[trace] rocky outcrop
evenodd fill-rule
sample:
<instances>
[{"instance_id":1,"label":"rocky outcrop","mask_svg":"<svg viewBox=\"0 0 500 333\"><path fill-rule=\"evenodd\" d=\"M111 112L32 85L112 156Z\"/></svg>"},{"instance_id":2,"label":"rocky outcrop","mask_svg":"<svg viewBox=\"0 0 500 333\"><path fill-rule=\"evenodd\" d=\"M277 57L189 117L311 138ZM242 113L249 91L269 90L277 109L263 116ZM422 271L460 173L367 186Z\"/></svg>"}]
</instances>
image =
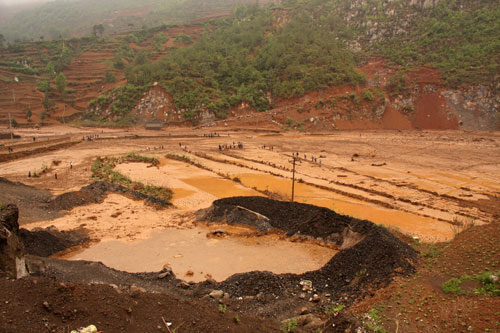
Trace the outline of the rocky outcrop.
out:
<instances>
[{"instance_id":1,"label":"rocky outcrop","mask_svg":"<svg viewBox=\"0 0 500 333\"><path fill-rule=\"evenodd\" d=\"M478 85L454 90L446 90L440 93L458 116L460 122L461 128L469 130L496 130L500 129L500 94L493 92L491 88L484 85ZM496 90L500 89L500 83Z\"/></svg>"},{"instance_id":2,"label":"rocky outcrop","mask_svg":"<svg viewBox=\"0 0 500 333\"><path fill-rule=\"evenodd\" d=\"M137 117L140 123L151 120L155 120L159 119L165 121L175 122L183 119L177 113L173 104L172 97L169 95L155 82L153 86L149 90L139 101L137 105L132 111Z\"/></svg>"},{"instance_id":3,"label":"rocky outcrop","mask_svg":"<svg viewBox=\"0 0 500 333\"><path fill-rule=\"evenodd\" d=\"M218 202L214 202L212 206L206 209L199 210L196 214L198 220L214 222L221 222L231 224L242 224L257 227L261 231L267 231L273 228L269 222L269 218L259 213L238 205L235 206L231 205L219 205Z\"/></svg>"},{"instance_id":4,"label":"rocky outcrop","mask_svg":"<svg viewBox=\"0 0 500 333\"><path fill-rule=\"evenodd\" d=\"M18 219L19 213L18 208L14 205L8 204L0 210L0 271L6 273L8 277L19 278L27 276L24 254L24 246L18 236L19 230Z\"/></svg>"}]
</instances>

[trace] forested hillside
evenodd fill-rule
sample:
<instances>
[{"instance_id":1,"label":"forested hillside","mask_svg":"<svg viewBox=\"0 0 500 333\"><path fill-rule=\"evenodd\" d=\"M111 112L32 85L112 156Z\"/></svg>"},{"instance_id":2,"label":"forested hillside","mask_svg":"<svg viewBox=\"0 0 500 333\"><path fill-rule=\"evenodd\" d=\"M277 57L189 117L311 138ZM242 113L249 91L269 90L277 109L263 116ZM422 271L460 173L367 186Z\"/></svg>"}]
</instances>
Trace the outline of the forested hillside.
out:
<instances>
[{"instance_id":1,"label":"forested hillside","mask_svg":"<svg viewBox=\"0 0 500 333\"><path fill-rule=\"evenodd\" d=\"M232 18L215 21L213 27L207 29L200 40L191 47L176 50L157 62L152 62L127 68L126 74L129 82L138 85L150 84L158 80L173 96L177 108L186 110L185 116L188 120L197 112L207 108L223 119L230 107L246 101L257 110L262 111L270 107L268 96L289 98L302 95L308 91L322 89L333 85L364 82L363 76L354 70L355 62L351 53L331 35L318 27L316 22L307 16L298 17L282 27L278 26L271 10L259 9L256 5L248 7L239 7Z\"/></svg>"},{"instance_id":2,"label":"forested hillside","mask_svg":"<svg viewBox=\"0 0 500 333\"><path fill-rule=\"evenodd\" d=\"M353 69L369 57L381 55L391 60L401 73L423 64L441 69L444 81L449 87L459 87L466 84L491 84L498 80L500 59L500 6L492 1L436 1L437 5L428 8L416 1L411 5L405 0L388 2L381 0L351 1L345 0L331 1L318 0L314 1L291 1L269 8L239 7L230 18L213 21L214 26L206 30L201 40L190 48L176 50L157 62L127 68L127 77L130 83L142 85L158 81L173 95L176 107L185 110L187 120L197 111L207 108L224 118L228 109L244 101L261 111L269 108L273 98L301 96L306 92L346 83L363 83L364 77Z\"/></svg>"}]
</instances>

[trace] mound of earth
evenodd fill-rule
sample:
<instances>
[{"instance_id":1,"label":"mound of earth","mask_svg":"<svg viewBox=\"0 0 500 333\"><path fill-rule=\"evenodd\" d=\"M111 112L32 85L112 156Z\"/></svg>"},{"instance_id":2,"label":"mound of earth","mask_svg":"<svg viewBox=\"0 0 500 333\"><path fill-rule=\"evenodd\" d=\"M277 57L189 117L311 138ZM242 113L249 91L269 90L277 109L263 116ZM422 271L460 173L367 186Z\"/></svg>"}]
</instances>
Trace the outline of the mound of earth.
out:
<instances>
[{"instance_id":1,"label":"mound of earth","mask_svg":"<svg viewBox=\"0 0 500 333\"><path fill-rule=\"evenodd\" d=\"M145 195L136 191L130 190L120 185L99 181L83 187L79 190L65 193L54 197L48 190L41 189L18 182L12 182L7 179L0 177L0 202L4 204L14 204L19 208L21 216L19 221L20 225L42 220L48 220L60 217L64 214L60 211L70 210L75 207L89 204L102 202L106 196L110 192L123 194L138 200L146 200L146 202L155 206L162 207L168 206L170 204L163 199Z\"/></svg>"},{"instance_id":2,"label":"mound of earth","mask_svg":"<svg viewBox=\"0 0 500 333\"><path fill-rule=\"evenodd\" d=\"M47 257L75 246L82 245L90 241L87 231L84 229L79 229L68 231L60 231L54 227L50 227L45 229L35 229L31 231L24 229L19 229L19 239L23 242L26 254L44 257Z\"/></svg>"},{"instance_id":3,"label":"mound of earth","mask_svg":"<svg viewBox=\"0 0 500 333\"><path fill-rule=\"evenodd\" d=\"M62 216L63 215L47 207L54 196L47 190L43 190L17 182L12 182L4 178L0 177L0 201L4 204L15 204L19 209L21 214L19 223L22 225L28 223L43 220L48 220Z\"/></svg>"},{"instance_id":4,"label":"mound of earth","mask_svg":"<svg viewBox=\"0 0 500 333\"><path fill-rule=\"evenodd\" d=\"M258 216L272 227L284 231L289 236L300 236L333 243L342 250L319 270L298 275L294 274L273 274L269 272L253 272L234 275L220 284L221 288L230 293L245 296L255 296L262 292L267 295L281 296L294 292L299 295L302 290L301 281L307 280L312 282L312 292L348 304L365 295L372 293L378 288L389 283L395 274L409 275L414 273L417 256L417 252L394 236L384 228L365 220L361 220L338 214L326 208L305 204L279 201L261 197L233 197L216 200L211 207L198 213L199 220L244 224L254 220L253 216ZM241 215L252 215L247 218Z\"/></svg>"},{"instance_id":5,"label":"mound of earth","mask_svg":"<svg viewBox=\"0 0 500 333\"><path fill-rule=\"evenodd\" d=\"M167 206L170 204L162 199L150 196L144 194L127 188L123 186L106 182L98 181L79 189L81 190L61 194L53 199L48 206L49 209L60 210L70 210L75 207L88 204L102 202L109 192L125 194L135 199L144 200L151 204L161 206Z\"/></svg>"}]
</instances>

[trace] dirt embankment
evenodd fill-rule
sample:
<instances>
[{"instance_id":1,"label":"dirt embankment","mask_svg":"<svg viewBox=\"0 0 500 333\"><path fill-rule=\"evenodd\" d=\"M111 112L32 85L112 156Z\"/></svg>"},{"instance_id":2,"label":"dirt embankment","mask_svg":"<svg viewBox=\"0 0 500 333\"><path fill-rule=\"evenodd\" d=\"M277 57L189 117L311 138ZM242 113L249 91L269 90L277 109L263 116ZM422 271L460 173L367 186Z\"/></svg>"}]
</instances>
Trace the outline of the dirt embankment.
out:
<instances>
[{"instance_id":1,"label":"dirt embankment","mask_svg":"<svg viewBox=\"0 0 500 333\"><path fill-rule=\"evenodd\" d=\"M338 214L326 208L305 204L280 201L259 197L235 197L217 200L201 215L201 219L219 222L225 220L230 223L226 217L233 215L235 209L242 207L248 210L244 215L256 213L266 218L271 227L285 231L288 236L299 236L333 243L342 250L319 270L305 273L300 275L290 274L275 275L268 272L255 272L238 274L221 283L221 287L233 294L254 296L263 291L269 295L283 296L293 292L300 293L300 280L311 280L316 293L336 299L348 304L360 297L370 294L379 286L387 284L395 274L408 275L414 273L417 254L412 248L395 237L384 228L377 226L371 222ZM246 219L239 214L233 223L245 223Z\"/></svg>"},{"instance_id":2,"label":"dirt embankment","mask_svg":"<svg viewBox=\"0 0 500 333\"><path fill-rule=\"evenodd\" d=\"M119 193L137 200L144 200L149 204L160 207L169 205L162 199L145 195L136 191L130 190L122 186L103 182L95 182L82 188L77 191L68 192L54 197L49 191L40 189L17 182L12 182L4 178L0 177L0 184L4 190L0 194L0 202L17 204L22 214L21 220L21 224L60 217L63 213L60 211L70 210L75 207L93 203L98 203L102 202L108 193Z\"/></svg>"},{"instance_id":3,"label":"dirt embankment","mask_svg":"<svg viewBox=\"0 0 500 333\"><path fill-rule=\"evenodd\" d=\"M54 151L62 149L66 149L78 143L79 142L65 142L59 143L53 145L38 147L33 149L27 150L17 151L14 145L14 152L6 153L0 153L0 162L5 162L27 157L32 155Z\"/></svg>"}]
</instances>

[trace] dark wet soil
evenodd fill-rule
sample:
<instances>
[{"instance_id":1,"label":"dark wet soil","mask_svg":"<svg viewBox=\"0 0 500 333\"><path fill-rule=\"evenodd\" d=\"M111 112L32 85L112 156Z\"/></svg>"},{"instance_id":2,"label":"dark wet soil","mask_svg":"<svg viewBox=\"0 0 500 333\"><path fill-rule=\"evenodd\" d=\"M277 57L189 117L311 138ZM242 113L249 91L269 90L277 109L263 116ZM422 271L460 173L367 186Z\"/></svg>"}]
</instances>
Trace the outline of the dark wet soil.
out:
<instances>
[{"instance_id":1,"label":"dark wet soil","mask_svg":"<svg viewBox=\"0 0 500 333\"><path fill-rule=\"evenodd\" d=\"M102 202L108 193L120 193L137 200L145 200L147 203L157 207L164 207L169 204L160 198L150 197L136 191L130 190L122 186L99 181L81 188L81 190L60 194L62 195L54 196L47 190L41 189L18 182L13 182L1 177L0 178L0 201L3 205L10 204L14 204L19 208L20 214L19 223L21 226L33 222L53 219L64 215L64 211L71 210L72 208L93 203L98 203Z\"/></svg>"},{"instance_id":2,"label":"dark wet soil","mask_svg":"<svg viewBox=\"0 0 500 333\"><path fill-rule=\"evenodd\" d=\"M15 281L4 277L0 277L0 332L66 332L93 324L102 332L171 332L175 331L180 332L279 332L280 323L273 320L266 320L240 313L236 314L230 310L223 313L215 306L185 299L180 299L172 295L144 293L137 289L115 289L108 285L93 284L63 283L45 277L33 277ZM172 325L167 328L168 322Z\"/></svg>"},{"instance_id":3,"label":"dark wet soil","mask_svg":"<svg viewBox=\"0 0 500 333\"><path fill-rule=\"evenodd\" d=\"M83 229L79 229L68 231L60 231L54 227L50 227L45 229L35 229L31 231L24 229L19 229L19 236L24 245L25 253L36 256L47 257L72 247L85 244L90 241L87 230Z\"/></svg>"},{"instance_id":4,"label":"dark wet soil","mask_svg":"<svg viewBox=\"0 0 500 333\"><path fill-rule=\"evenodd\" d=\"M14 204L18 207L20 212L19 221L20 226L28 223L56 218L62 216L63 214L53 209L49 209L49 204L53 196L49 191L40 189L17 182L12 182L4 178L0 177L0 201L3 205Z\"/></svg>"},{"instance_id":5,"label":"dark wet soil","mask_svg":"<svg viewBox=\"0 0 500 333\"><path fill-rule=\"evenodd\" d=\"M100 181L98 181L81 188L81 190L62 194L54 198L49 204L49 209L60 210L69 210L75 207L93 203L98 203L102 202L108 193L119 193L137 200L144 200L150 204L162 207L168 206L170 204L162 199L148 196L139 192L132 190L130 190L123 186Z\"/></svg>"}]
</instances>

